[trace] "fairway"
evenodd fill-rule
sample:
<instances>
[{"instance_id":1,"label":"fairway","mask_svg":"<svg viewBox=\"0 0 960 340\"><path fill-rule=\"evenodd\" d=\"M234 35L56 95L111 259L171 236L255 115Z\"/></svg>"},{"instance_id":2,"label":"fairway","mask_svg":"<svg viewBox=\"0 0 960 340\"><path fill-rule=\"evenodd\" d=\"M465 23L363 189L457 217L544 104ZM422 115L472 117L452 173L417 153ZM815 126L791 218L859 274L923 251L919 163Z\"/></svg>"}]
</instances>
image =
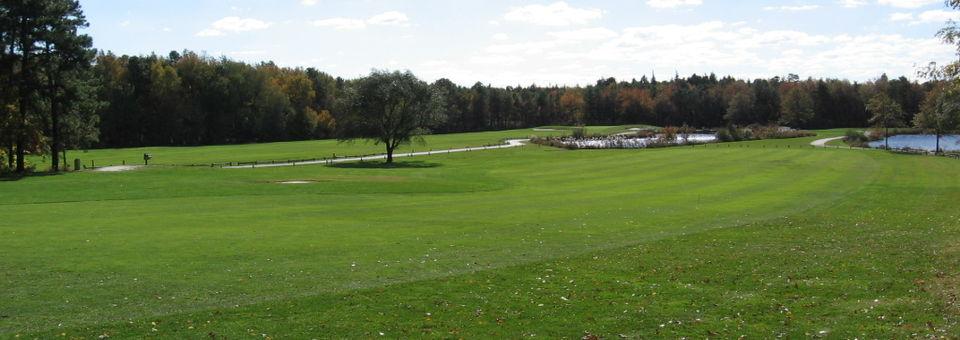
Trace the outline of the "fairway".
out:
<instances>
[{"instance_id":1,"label":"fairway","mask_svg":"<svg viewBox=\"0 0 960 340\"><path fill-rule=\"evenodd\" d=\"M117 149L100 149L68 152L68 160L80 159L84 165L97 167L126 164L143 164L143 154L148 153L154 157L150 163L156 165L207 165L214 163L262 162L333 158L380 154L384 153L384 146L362 141L314 140L270 143L189 147L152 147ZM526 129L469 133L428 135L419 142L401 146L398 152L441 150L471 146L498 145L505 140L513 138L527 138L533 136L548 136L563 135L569 133L563 126L549 129ZM626 131L627 127L607 126L605 127L591 127L590 131L601 133L613 133ZM43 169L49 167L45 158L34 157L30 160Z\"/></svg>"},{"instance_id":2,"label":"fairway","mask_svg":"<svg viewBox=\"0 0 960 340\"><path fill-rule=\"evenodd\" d=\"M957 335L957 308L948 297L956 292L960 217L957 213L959 161L949 159L809 147L812 140L839 135L840 131L824 131L819 137L645 150L564 150L535 146L403 159L395 168L366 163L258 169L155 167L124 173L76 173L0 182L0 302L0 335L47 338L62 335L69 338L122 337L195 338L213 336L291 338L330 337L579 337L590 334L606 337L871 337L920 337ZM441 136L453 145L471 145L474 134ZM302 181L308 184L280 185L282 181Z\"/></svg>"}]
</instances>

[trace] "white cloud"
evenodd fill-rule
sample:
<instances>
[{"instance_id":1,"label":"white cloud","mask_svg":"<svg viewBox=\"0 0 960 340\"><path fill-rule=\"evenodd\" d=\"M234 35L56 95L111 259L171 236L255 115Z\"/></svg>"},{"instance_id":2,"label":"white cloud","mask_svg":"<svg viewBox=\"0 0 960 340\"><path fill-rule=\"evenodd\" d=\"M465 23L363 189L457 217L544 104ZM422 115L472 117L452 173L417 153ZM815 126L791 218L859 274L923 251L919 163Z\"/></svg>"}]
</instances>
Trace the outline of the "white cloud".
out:
<instances>
[{"instance_id":1,"label":"white cloud","mask_svg":"<svg viewBox=\"0 0 960 340\"><path fill-rule=\"evenodd\" d=\"M889 19L891 21L897 22L906 21L913 21L915 16L911 13L907 13L897 12L899 13L894 13L890 14Z\"/></svg>"},{"instance_id":2,"label":"white cloud","mask_svg":"<svg viewBox=\"0 0 960 340\"><path fill-rule=\"evenodd\" d=\"M554 32L548 33L549 36L563 40L575 40L579 41L596 40L601 40L613 38L617 36L617 32L604 28L587 28L577 30Z\"/></svg>"},{"instance_id":3,"label":"white cloud","mask_svg":"<svg viewBox=\"0 0 960 340\"><path fill-rule=\"evenodd\" d=\"M318 2L318 0L301 0L300 3L301 5L306 6L313 6L317 4Z\"/></svg>"},{"instance_id":4,"label":"white cloud","mask_svg":"<svg viewBox=\"0 0 960 340\"><path fill-rule=\"evenodd\" d=\"M224 33L218 30L212 29L205 29L196 33L195 35L201 37L211 37L220 36L224 35Z\"/></svg>"},{"instance_id":5,"label":"white cloud","mask_svg":"<svg viewBox=\"0 0 960 340\"><path fill-rule=\"evenodd\" d=\"M258 30L262 30L270 27L273 24L258 19L234 17L232 16L223 18L212 23L209 28L202 30L196 34L196 36L205 37L220 36L224 35L228 32L242 32Z\"/></svg>"},{"instance_id":6,"label":"white cloud","mask_svg":"<svg viewBox=\"0 0 960 340\"><path fill-rule=\"evenodd\" d=\"M616 31L603 28L590 28L547 33L539 39L521 41L513 40L509 43L494 42L465 60L470 68L447 76L453 79L494 81L501 85L535 82L541 84L586 84L603 75L628 79L653 68L659 73L672 73L678 70L681 74L722 72L740 77L767 77L796 72L805 76L847 78L856 80L873 78L881 73L915 75L916 67L930 61L953 60L953 50L933 37L914 38L896 34L815 34L794 30L761 30L748 25L713 21L689 25L656 25L631 27ZM469 75L481 78L460 78Z\"/></svg>"},{"instance_id":7,"label":"white cloud","mask_svg":"<svg viewBox=\"0 0 960 340\"><path fill-rule=\"evenodd\" d=\"M790 12L807 11L819 9L822 6L818 5L797 5L793 6L789 5L785 5L781 6L770 6L764 7L764 10L769 11L781 11Z\"/></svg>"},{"instance_id":8,"label":"white cloud","mask_svg":"<svg viewBox=\"0 0 960 340\"><path fill-rule=\"evenodd\" d=\"M878 4L890 6L898 8L917 8L938 3L943 3L943 0L878 0Z\"/></svg>"},{"instance_id":9,"label":"white cloud","mask_svg":"<svg viewBox=\"0 0 960 340\"><path fill-rule=\"evenodd\" d=\"M674 8L688 6L697 6L702 5L702 0L648 0L646 3L648 6L656 8Z\"/></svg>"},{"instance_id":10,"label":"white cloud","mask_svg":"<svg viewBox=\"0 0 960 340\"><path fill-rule=\"evenodd\" d=\"M917 16L917 20L913 22L914 24L929 23L934 23L941 24L946 22L950 20L960 20L960 13L954 11L940 10L929 10L921 13Z\"/></svg>"},{"instance_id":11,"label":"white cloud","mask_svg":"<svg viewBox=\"0 0 960 340\"><path fill-rule=\"evenodd\" d=\"M408 16L403 13L395 11L390 11L388 12L382 13L371 17L367 19L367 23L373 25L396 26L403 26L408 24L409 20Z\"/></svg>"},{"instance_id":12,"label":"white cloud","mask_svg":"<svg viewBox=\"0 0 960 340\"><path fill-rule=\"evenodd\" d=\"M470 62L474 64L483 64L494 65L509 66L516 65L525 61L523 57L511 55L487 55L483 56L476 56L470 58Z\"/></svg>"},{"instance_id":13,"label":"white cloud","mask_svg":"<svg viewBox=\"0 0 960 340\"><path fill-rule=\"evenodd\" d=\"M952 11L942 10L928 10L915 15L912 13L903 12L897 13L893 13L889 16L889 20L893 22L907 22L911 25L928 24L941 24L951 20L960 20L960 13Z\"/></svg>"},{"instance_id":14,"label":"white cloud","mask_svg":"<svg viewBox=\"0 0 960 340\"><path fill-rule=\"evenodd\" d=\"M366 27L366 23L364 20L347 18L328 18L330 19L325 19L313 21L312 24L319 27L329 27L333 28L337 30L351 30L362 29Z\"/></svg>"},{"instance_id":15,"label":"white cloud","mask_svg":"<svg viewBox=\"0 0 960 340\"><path fill-rule=\"evenodd\" d=\"M503 16L504 20L544 26L558 26L583 25L595 20L599 19L604 15L602 10L591 8L576 8L569 5L564 1L553 3L549 5L531 5L512 8Z\"/></svg>"},{"instance_id":16,"label":"white cloud","mask_svg":"<svg viewBox=\"0 0 960 340\"><path fill-rule=\"evenodd\" d=\"M869 2L866 0L839 0L839 2L843 7L850 8L854 8L863 6L867 4Z\"/></svg>"},{"instance_id":17,"label":"white cloud","mask_svg":"<svg viewBox=\"0 0 960 340\"><path fill-rule=\"evenodd\" d=\"M508 40L510 39L509 35L508 35L504 33L497 33L492 36L492 39L498 41L503 41Z\"/></svg>"},{"instance_id":18,"label":"white cloud","mask_svg":"<svg viewBox=\"0 0 960 340\"><path fill-rule=\"evenodd\" d=\"M400 26L404 27L409 26L409 18L405 13L394 11L390 11L375 15L365 19L346 18L342 17L325 19L313 21L312 25L319 27L331 27L337 30L357 30L366 28L368 25L379 26Z\"/></svg>"}]
</instances>

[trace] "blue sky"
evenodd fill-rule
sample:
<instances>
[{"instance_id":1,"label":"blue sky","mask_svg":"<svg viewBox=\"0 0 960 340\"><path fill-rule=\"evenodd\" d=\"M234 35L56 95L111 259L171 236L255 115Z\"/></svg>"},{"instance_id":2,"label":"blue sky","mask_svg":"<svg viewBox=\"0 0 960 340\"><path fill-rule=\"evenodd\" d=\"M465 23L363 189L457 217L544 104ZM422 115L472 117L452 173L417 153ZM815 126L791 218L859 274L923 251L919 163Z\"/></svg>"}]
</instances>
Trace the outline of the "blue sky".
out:
<instances>
[{"instance_id":1,"label":"blue sky","mask_svg":"<svg viewBox=\"0 0 960 340\"><path fill-rule=\"evenodd\" d=\"M81 0L96 47L122 54L148 54L187 49L252 62L272 60L283 66L315 67L336 76L351 78L368 73L372 69L408 69L430 82L443 76L466 86L478 81L498 85L568 85L592 83L601 77L633 78L654 72L660 77L712 72L739 77L769 77L794 73L807 77L834 77L865 81L883 74L914 76L918 67L933 61L942 63L956 59L953 48L939 43L933 36L946 20L959 16L945 8L941 0L810 0L759 1L701 0L570 1L428 0L276 0L272 1L214 0L121 1Z\"/></svg>"}]
</instances>

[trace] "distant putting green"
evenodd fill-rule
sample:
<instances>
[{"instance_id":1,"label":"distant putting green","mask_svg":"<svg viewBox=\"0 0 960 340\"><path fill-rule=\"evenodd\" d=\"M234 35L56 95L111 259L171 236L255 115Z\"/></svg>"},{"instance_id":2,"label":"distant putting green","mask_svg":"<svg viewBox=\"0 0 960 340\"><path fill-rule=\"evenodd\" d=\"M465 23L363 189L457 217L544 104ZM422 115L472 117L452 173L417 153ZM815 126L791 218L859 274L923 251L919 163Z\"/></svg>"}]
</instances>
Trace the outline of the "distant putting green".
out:
<instances>
[{"instance_id":1,"label":"distant putting green","mask_svg":"<svg viewBox=\"0 0 960 340\"><path fill-rule=\"evenodd\" d=\"M156 167L122 173L77 173L0 181L0 336L34 338L202 338L526 337L689 338L779 337L884 338L953 336L960 332L955 295L960 284L960 212L960 160L810 147L811 140L843 134L833 129L817 137L644 150L564 150L535 146L404 159L393 168L374 163L258 169ZM211 147L163 151L170 163L223 162L235 152ZM435 136L434 147L476 145L478 141L518 137L512 132ZM284 144L245 147L251 159L281 159L301 154ZM104 161L143 153L138 150L97 151Z\"/></svg>"}]
</instances>

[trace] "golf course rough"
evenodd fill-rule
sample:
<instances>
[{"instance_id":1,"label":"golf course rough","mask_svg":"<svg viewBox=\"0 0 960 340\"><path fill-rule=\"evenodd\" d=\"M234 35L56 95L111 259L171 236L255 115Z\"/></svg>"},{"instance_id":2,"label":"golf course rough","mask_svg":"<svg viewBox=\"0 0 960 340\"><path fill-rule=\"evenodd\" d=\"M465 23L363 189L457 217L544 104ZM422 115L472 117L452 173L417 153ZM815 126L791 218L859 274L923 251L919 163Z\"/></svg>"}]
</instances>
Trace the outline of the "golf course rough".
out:
<instances>
[{"instance_id":1,"label":"golf course rough","mask_svg":"<svg viewBox=\"0 0 960 340\"><path fill-rule=\"evenodd\" d=\"M87 172L0 181L0 337L134 338L265 337L275 338L368 337L641 337L774 337L887 338L957 336L957 307L953 298L960 283L960 214L955 206L960 199L960 161L943 158L810 147L813 140L842 135L831 129L818 137L646 150L564 150L534 146L403 159L396 166L368 163L239 170L180 167L149 167L127 172ZM255 145L259 158L286 158ZM446 134L449 146L475 146ZM203 158L184 148L183 161ZM278 185L295 180L310 185Z\"/></svg>"}]
</instances>

